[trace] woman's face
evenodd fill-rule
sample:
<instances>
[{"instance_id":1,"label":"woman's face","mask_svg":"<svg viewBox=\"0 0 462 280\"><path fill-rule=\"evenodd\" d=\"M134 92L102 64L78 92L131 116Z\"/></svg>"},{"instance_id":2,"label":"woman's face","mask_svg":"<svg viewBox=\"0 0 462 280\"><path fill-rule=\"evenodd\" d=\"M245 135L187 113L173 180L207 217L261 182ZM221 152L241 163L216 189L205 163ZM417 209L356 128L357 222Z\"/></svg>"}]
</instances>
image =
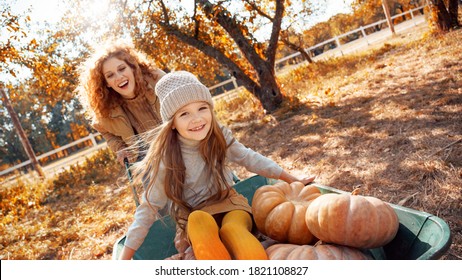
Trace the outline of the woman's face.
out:
<instances>
[{"instance_id":1,"label":"woman's face","mask_svg":"<svg viewBox=\"0 0 462 280\"><path fill-rule=\"evenodd\" d=\"M191 140L195 140L199 141L204 139L207 135L211 127L212 117L212 113L210 107L208 103L203 101L198 101L186 105L177 111L173 119L173 128L177 130L180 135L187 139Z\"/></svg>"},{"instance_id":2,"label":"woman's face","mask_svg":"<svg viewBox=\"0 0 462 280\"><path fill-rule=\"evenodd\" d=\"M112 57L105 61L102 66L102 71L108 87L112 88L124 98L130 99L135 97L135 80L133 71L131 67L124 61L114 57Z\"/></svg>"}]
</instances>

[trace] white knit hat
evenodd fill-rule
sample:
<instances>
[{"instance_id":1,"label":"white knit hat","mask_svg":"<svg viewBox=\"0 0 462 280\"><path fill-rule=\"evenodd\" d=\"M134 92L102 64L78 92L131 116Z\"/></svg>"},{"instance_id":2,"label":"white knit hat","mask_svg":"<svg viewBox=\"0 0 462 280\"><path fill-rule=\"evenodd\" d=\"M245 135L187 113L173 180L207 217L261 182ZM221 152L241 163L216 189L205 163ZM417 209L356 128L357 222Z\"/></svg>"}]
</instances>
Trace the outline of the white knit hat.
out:
<instances>
[{"instance_id":1,"label":"white knit hat","mask_svg":"<svg viewBox=\"0 0 462 280\"><path fill-rule=\"evenodd\" d=\"M178 71L176 72L168 73L159 80L155 87L155 91L160 100L160 111L162 119L164 123L168 121L173 117L177 110L190 103L198 101L204 101L208 103L213 107L213 101L209 89L199 81L193 74L186 71Z\"/></svg>"}]
</instances>

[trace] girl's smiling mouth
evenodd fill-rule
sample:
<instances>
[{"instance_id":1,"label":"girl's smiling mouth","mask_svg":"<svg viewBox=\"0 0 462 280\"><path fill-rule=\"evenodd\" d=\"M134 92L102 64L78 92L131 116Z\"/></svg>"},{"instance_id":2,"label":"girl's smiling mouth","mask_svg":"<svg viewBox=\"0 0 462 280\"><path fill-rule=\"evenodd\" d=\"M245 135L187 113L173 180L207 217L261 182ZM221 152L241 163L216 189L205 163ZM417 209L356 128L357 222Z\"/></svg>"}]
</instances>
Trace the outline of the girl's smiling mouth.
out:
<instances>
[{"instance_id":1,"label":"girl's smiling mouth","mask_svg":"<svg viewBox=\"0 0 462 280\"><path fill-rule=\"evenodd\" d=\"M205 126L205 124L203 124L203 125L195 127L190 129L190 131L198 131L202 130Z\"/></svg>"}]
</instances>

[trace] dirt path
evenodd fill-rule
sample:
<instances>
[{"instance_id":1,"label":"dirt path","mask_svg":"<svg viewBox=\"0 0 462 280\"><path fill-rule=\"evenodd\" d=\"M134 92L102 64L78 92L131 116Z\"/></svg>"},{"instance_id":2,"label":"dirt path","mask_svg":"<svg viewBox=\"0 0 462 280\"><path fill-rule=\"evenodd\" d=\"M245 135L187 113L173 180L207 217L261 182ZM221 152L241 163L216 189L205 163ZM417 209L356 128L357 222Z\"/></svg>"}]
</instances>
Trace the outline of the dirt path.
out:
<instances>
[{"instance_id":1,"label":"dirt path","mask_svg":"<svg viewBox=\"0 0 462 280\"><path fill-rule=\"evenodd\" d=\"M383 46L390 49L382 55L370 58L366 66L339 80L323 80L324 85L307 87L306 91L299 96L305 103L298 111L277 115L268 122L239 123L233 129L239 140L255 150L269 156L294 173L317 175L317 182L348 191L360 185L366 193L396 204L437 215L446 221L450 227L453 239L452 246L443 259L462 259L462 62L462 29L447 35L416 44L410 49L405 45L399 47ZM239 176L248 177L249 173L237 168ZM325 91L329 93L322 97L314 91Z\"/></svg>"}]
</instances>

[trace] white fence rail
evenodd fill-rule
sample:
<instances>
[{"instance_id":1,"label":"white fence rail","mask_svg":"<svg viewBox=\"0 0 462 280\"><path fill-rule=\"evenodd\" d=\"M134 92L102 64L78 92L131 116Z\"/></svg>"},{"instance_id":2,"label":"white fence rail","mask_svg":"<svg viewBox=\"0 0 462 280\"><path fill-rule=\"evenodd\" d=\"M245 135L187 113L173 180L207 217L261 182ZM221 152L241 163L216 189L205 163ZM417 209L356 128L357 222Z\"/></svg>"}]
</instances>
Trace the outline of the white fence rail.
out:
<instances>
[{"instance_id":1,"label":"white fence rail","mask_svg":"<svg viewBox=\"0 0 462 280\"><path fill-rule=\"evenodd\" d=\"M362 39L366 41L367 45L369 45L375 41L373 39L369 40L372 34L367 35L366 30L385 24L387 24L387 20L384 19L365 26L361 26L356 29L327 40L305 49L306 53L312 54L315 50L328 44L335 43L335 48L329 49L332 50L339 49L343 46L350 44L359 39ZM419 11L424 9L428 4L427 4L411 9L400 14L395 15L391 17L392 20L401 17L405 16L410 13L412 19L408 19L413 21L415 26L417 25L415 13L420 13ZM275 62L275 68L277 69L282 68L281 64L289 60L297 58L302 55L300 52L297 52L280 59ZM231 78L209 88L211 90L228 84L233 82L234 88L230 91L233 91L239 87L234 77ZM358 38L350 41L342 45L341 43L341 39L350 35L355 35L353 34L360 33L362 37L358 36ZM215 97L217 99L226 98L225 94L222 94ZM324 54L324 50L322 53L316 54L311 57L316 61L316 56ZM342 56L344 53L340 49ZM377 32L381 30L375 31Z\"/></svg>"},{"instance_id":2,"label":"white fence rail","mask_svg":"<svg viewBox=\"0 0 462 280\"><path fill-rule=\"evenodd\" d=\"M94 133L96 134L91 134L85 137L75 141L56 149L43 154L36 157L38 161L39 160L48 157L55 154L72 147L86 141L91 140L92 144L92 147L96 147L99 145L98 144L95 137L100 136L100 133ZM2 171L0 171L0 176L2 176L9 173L14 171L15 170L28 165L31 164L31 159L26 161L19 164Z\"/></svg>"},{"instance_id":3,"label":"white fence rail","mask_svg":"<svg viewBox=\"0 0 462 280\"><path fill-rule=\"evenodd\" d=\"M305 49L306 53L312 53L317 49L330 44L335 43L335 48L329 49L328 52L339 48L341 55L345 54L341 48L342 47L352 43L361 38L359 35L357 39L348 42L343 45L341 43L341 38L358 33L361 33L362 39L366 41L366 46L372 42L369 39L373 33L368 35L365 31L388 22L384 19L368 25L360 27L356 29L327 40ZM92 149L98 148L98 146L105 147L97 144L95 137L99 136L101 134L95 133L56 149L43 154L37 157L38 160L52 155L86 141L91 140L92 142ZM239 86L234 77L231 78L213 86L209 87L209 90L213 90L231 83L233 84L233 89L217 96L213 96L215 100L225 98L232 98L233 93L235 93ZM390 18L395 19L410 14L411 16L411 20L415 20L415 16L414 13L417 13L424 8L427 4L396 15ZM28 160L26 161L14 166L0 172L0 177L22 167L29 165L32 161ZM276 61L275 64L276 69L282 68L279 64L302 55L299 51L295 53L287 56ZM314 61L316 56L320 56L326 52L322 51L323 52L313 56ZM413 25L417 25L416 20Z\"/></svg>"}]
</instances>

